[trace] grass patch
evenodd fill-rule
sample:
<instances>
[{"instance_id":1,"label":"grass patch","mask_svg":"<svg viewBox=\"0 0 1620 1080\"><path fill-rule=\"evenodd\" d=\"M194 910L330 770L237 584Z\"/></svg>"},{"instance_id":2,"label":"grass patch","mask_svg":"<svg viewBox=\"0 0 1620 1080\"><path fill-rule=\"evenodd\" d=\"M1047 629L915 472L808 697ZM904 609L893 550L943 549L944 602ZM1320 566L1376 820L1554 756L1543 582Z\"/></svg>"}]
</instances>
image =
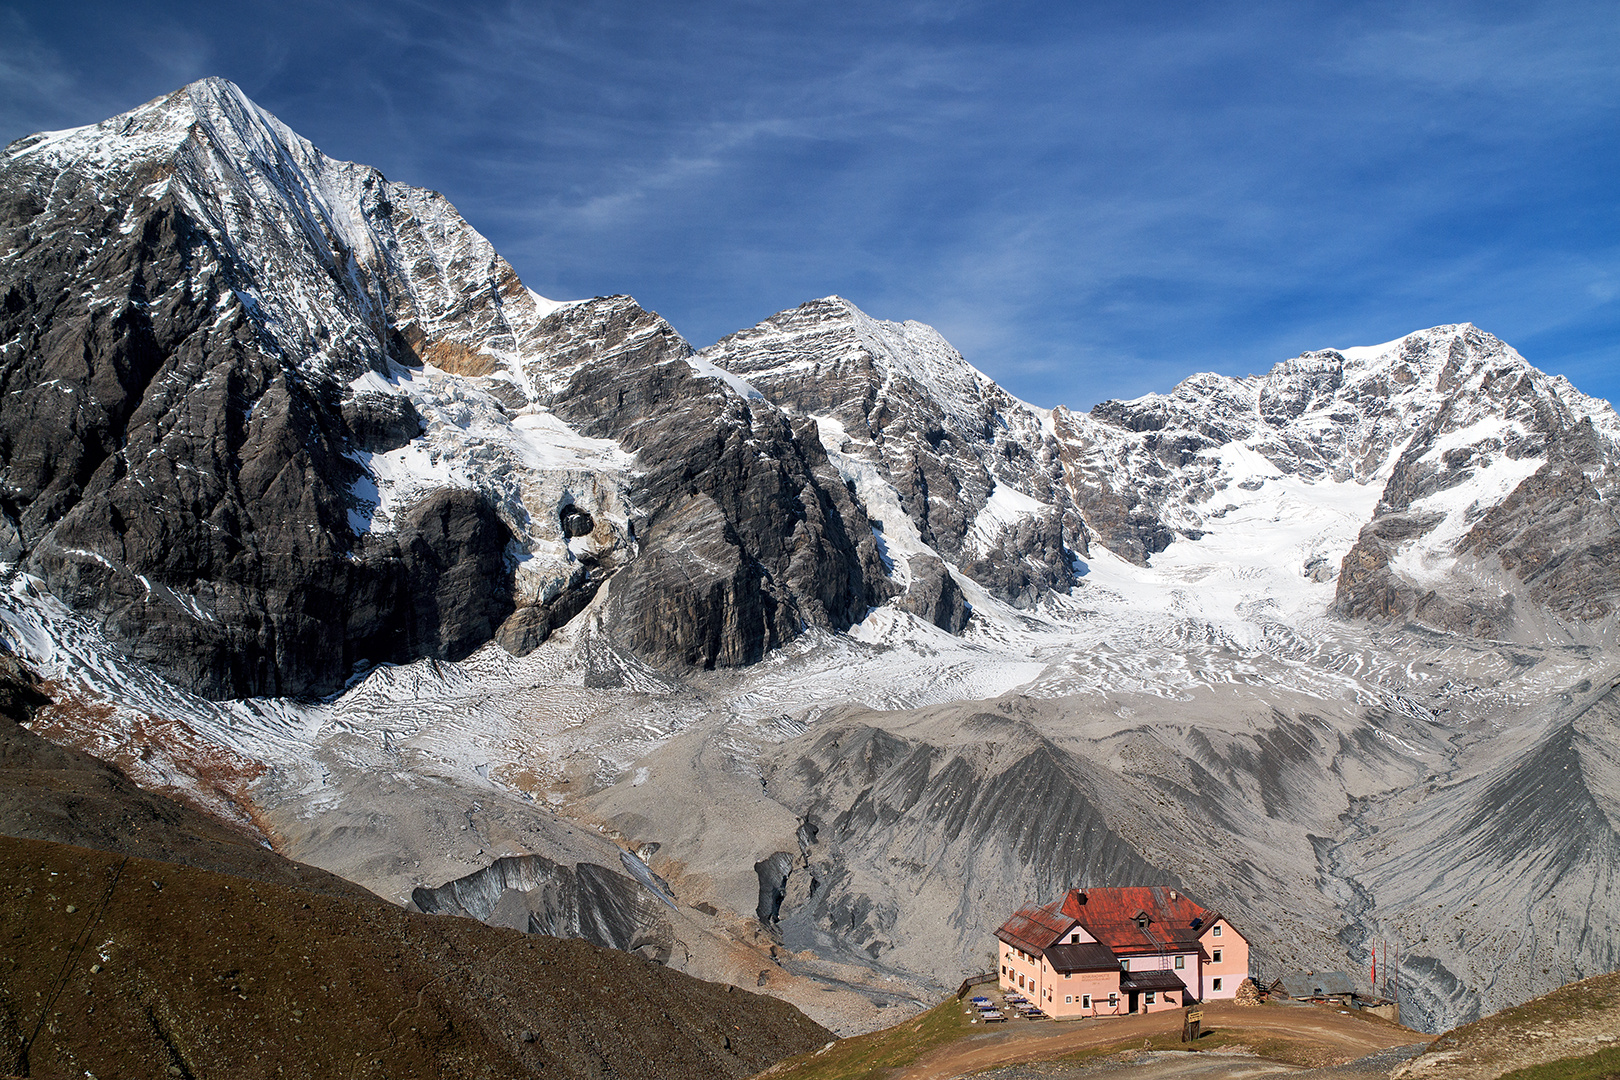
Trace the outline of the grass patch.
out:
<instances>
[{"instance_id":1,"label":"grass patch","mask_svg":"<svg viewBox=\"0 0 1620 1080\"><path fill-rule=\"evenodd\" d=\"M1620 1048L1608 1048L1586 1056L1566 1058L1505 1073L1499 1080L1615 1080L1620 1077Z\"/></svg>"},{"instance_id":2,"label":"grass patch","mask_svg":"<svg viewBox=\"0 0 1620 1080\"><path fill-rule=\"evenodd\" d=\"M917 1017L892 1027L838 1041L830 1048L784 1061L767 1072L771 1080L860 1080L911 1064L927 1052L970 1034L992 1030L983 1025L972 1024L961 1003L953 997Z\"/></svg>"},{"instance_id":3,"label":"grass patch","mask_svg":"<svg viewBox=\"0 0 1620 1080\"><path fill-rule=\"evenodd\" d=\"M1249 1050L1256 1056L1289 1064L1302 1065L1312 1064L1311 1056L1298 1044L1288 1039L1248 1037L1239 1031L1220 1029L1205 1029L1195 1043L1183 1043L1178 1032L1161 1034L1141 1039L1127 1039L1101 1046L1079 1050L1051 1059L1068 1063L1083 1063L1131 1051L1177 1051L1198 1052L1239 1047Z\"/></svg>"}]
</instances>

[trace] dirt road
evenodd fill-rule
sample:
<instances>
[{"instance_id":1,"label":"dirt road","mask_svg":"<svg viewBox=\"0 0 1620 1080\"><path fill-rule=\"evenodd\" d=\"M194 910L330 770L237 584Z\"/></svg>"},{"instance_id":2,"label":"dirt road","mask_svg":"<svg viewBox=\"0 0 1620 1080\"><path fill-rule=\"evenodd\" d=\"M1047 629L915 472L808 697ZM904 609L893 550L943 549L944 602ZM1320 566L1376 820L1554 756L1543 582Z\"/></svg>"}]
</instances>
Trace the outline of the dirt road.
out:
<instances>
[{"instance_id":1,"label":"dirt road","mask_svg":"<svg viewBox=\"0 0 1620 1080\"><path fill-rule=\"evenodd\" d=\"M1424 1036L1394 1024L1328 1007L1271 1005L1253 1009L1223 1002L1204 1004L1204 1045L1230 1047L1235 1041L1268 1053L1283 1049L1290 1059L1316 1066L1339 1066L1387 1049L1427 1041ZM1090 1049L1147 1042L1160 1046L1179 1036L1182 1019L1180 1011L1149 1015L1058 1023L1015 1021L1003 1028L975 1034L933 1051L898 1073L898 1080L947 1080L996 1067L1031 1062L1043 1062ZM1132 1075L1181 1080L1267 1076L1301 1071L1302 1066L1229 1054L1187 1053L1145 1053L1128 1064ZM1044 1068L1039 1075L1056 1077L1057 1073ZM1105 1066L1098 1074L1114 1071Z\"/></svg>"}]
</instances>

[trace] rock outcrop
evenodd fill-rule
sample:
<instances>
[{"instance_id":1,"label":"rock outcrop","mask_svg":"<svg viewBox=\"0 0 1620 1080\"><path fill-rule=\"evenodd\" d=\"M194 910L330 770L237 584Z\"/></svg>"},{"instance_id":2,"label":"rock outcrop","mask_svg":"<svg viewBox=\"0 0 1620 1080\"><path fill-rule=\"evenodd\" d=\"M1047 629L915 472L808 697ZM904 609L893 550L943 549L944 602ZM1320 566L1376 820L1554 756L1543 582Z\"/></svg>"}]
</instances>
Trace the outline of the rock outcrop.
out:
<instances>
[{"instance_id":1,"label":"rock outcrop","mask_svg":"<svg viewBox=\"0 0 1620 1080\"><path fill-rule=\"evenodd\" d=\"M595 864L581 863L569 868L535 854L497 859L488 867L435 888L420 887L413 891L411 907L427 913L458 915L528 933L582 939L607 948L638 953L660 962L669 958L674 936L660 901L629 876Z\"/></svg>"},{"instance_id":2,"label":"rock outcrop","mask_svg":"<svg viewBox=\"0 0 1620 1080\"><path fill-rule=\"evenodd\" d=\"M693 350L664 320L641 309L629 297L612 297L569 306L542 321L527 374L548 390L543 400L555 413L589 437L615 440L641 464L626 494L635 511L628 528L635 555L612 580L606 622L619 641L641 655L707 667L747 664L811 626L842 631L889 595L889 585L867 517L830 464L812 426L794 423L772 404L690 358Z\"/></svg>"},{"instance_id":3,"label":"rock outcrop","mask_svg":"<svg viewBox=\"0 0 1620 1080\"><path fill-rule=\"evenodd\" d=\"M742 378L773 403L814 421L820 438L873 517L879 515L891 555L905 562L914 551L935 553L1006 602L1027 607L1049 593L1070 591L1074 557L1086 551L1086 531L1061 480L1061 467L1039 411L1018 401L965 361L935 330L916 322L900 324L872 319L846 300L830 296L778 314L703 351L702 358ZM937 573L928 563L913 580L920 593L907 606L932 611L938 606ZM904 520L895 520L879 508L892 501Z\"/></svg>"}]
</instances>

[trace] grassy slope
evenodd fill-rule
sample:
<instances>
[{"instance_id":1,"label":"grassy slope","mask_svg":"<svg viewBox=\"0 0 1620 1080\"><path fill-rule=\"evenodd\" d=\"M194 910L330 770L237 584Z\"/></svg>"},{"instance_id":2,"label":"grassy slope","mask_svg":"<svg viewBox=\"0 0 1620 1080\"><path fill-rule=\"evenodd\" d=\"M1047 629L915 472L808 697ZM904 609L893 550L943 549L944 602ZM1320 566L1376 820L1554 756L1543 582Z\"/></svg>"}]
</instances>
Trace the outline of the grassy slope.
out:
<instances>
[{"instance_id":1,"label":"grassy slope","mask_svg":"<svg viewBox=\"0 0 1620 1080\"><path fill-rule=\"evenodd\" d=\"M983 1032L986 1028L970 1024L958 1001L951 998L923 1014L901 1024L864 1035L841 1040L832 1046L781 1063L765 1073L773 1080L851 1080L882 1075L885 1071L911 1064L925 1053L970 1034Z\"/></svg>"}]
</instances>

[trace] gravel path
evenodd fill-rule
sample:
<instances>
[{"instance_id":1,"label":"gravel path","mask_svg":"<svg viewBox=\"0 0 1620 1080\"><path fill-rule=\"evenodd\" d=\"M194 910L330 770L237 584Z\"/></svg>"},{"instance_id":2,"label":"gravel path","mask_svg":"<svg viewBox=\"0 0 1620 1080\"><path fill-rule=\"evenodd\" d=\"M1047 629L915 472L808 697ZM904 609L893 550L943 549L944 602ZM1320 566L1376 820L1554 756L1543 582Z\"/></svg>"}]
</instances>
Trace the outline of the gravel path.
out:
<instances>
[{"instance_id":1,"label":"gravel path","mask_svg":"<svg viewBox=\"0 0 1620 1080\"><path fill-rule=\"evenodd\" d=\"M1123 1075L1171 1078L1263 1077L1285 1073L1314 1078L1387 1077L1393 1067L1421 1049L1417 1034L1399 1026L1329 1008L1241 1007L1226 1002L1203 1005L1205 1030L1258 1041L1284 1041L1320 1065L1313 1069L1280 1063L1231 1049L1196 1053L1144 1050L1098 1062L1055 1063L1051 1059L1090 1049L1177 1034L1181 1024L1180 1012L1089 1021L1017 1023L995 1031L974 1035L933 1052L899 1074L896 1080L946 1080L994 1069L997 1080L1065 1080L1069 1077Z\"/></svg>"}]
</instances>

